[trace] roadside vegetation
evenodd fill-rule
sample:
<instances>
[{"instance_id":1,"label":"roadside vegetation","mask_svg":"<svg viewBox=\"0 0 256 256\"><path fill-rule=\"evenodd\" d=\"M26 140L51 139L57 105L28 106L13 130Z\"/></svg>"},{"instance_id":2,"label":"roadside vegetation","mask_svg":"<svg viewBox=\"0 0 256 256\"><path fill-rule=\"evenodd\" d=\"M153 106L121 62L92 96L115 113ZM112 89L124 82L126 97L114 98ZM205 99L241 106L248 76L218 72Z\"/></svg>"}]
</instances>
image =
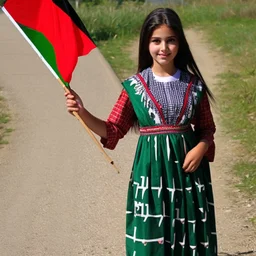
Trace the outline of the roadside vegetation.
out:
<instances>
[{"instance_id":1,"label":"roadside vegetation","mask_svg":"<svg viewBox=\"0 0 256 256\"><path fill-rule=\"evenodd\" d=\"M242 189L245 190L252 196L256 196L256 89L256 29L256 4L254 0L187 0L183 6L177 5L165 5L175 9L179 14L183 22L185 28L191 27L205 31L207 38L214 48L221 52L228 68L224 70L221 76L221 82L218 93L218 103L222 113L222 120L225 125L230 136L241 144L243 148L240 153L240 159L234 163L235 173L239 176L241 181L238 186ZM121 80L137 71L136 70L136 64L130 58L131 52L126 50L128 46L138 38L140 27L146 15L158 5L151 5L138 2L129 2L125 1L121 4L115 1L98 1L97 5L92 2L88 5L82 3L78 11L88 30L103 54ZM218 64L222 66L223 62Z\"/></svg>"},{"instance_id":2,"label":"roadside vegetation","mask_svg":"<svg viewBox=\"0 0 256 256\"><path fill-rule=\"evenodd\" d=\"M1 145L9 143L8 142L6 138L6 134L7 135L13 130L9 128L8 129L7 123L9 122L10 118L10 116L7 110L7 108L5 100L1 95L1 87L0 90L0 147L1 149Z\"/></svg>"}]
</instances>

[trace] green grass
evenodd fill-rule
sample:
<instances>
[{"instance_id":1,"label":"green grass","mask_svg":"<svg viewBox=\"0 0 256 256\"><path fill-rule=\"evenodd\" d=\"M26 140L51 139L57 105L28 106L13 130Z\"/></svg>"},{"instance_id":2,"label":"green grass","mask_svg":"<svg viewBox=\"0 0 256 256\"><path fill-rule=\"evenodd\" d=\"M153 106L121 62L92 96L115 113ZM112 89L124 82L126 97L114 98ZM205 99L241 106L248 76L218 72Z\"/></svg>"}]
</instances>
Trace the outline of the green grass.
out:
<instances>
[{"instance_id":1,"label":"green grass","mask_svg":"<svg viewBox=\"0 0 256 256\"><path fill-rule=\"evenodd\" d=\"M115 39L120 39L124 37L138 35L141 25L142 18L147 14L147 9L141 4L134 4L134 2L125 2L121 7L117 7L117 2L113 1L114 2L108 1L103 5L95 6L91 6L81 5L81 7L78 11L79 16L80 16L93 39L97 42L104 40Z\"/></svg>"},{"instance_id":2,"label":"green grass","mask_svg":"<svg viewBox=\"0 0 256 256\"><path fill-rule=\"evenodd\" d=\"M256 171L255 173L256 168L256 164L250 164L246 162L241 162L236 164L236 174L240 176L241 178L241 183L236 186L246 191L251 195L254 196L256 188ZM256 216L255 217L256 219Z\"/></svg>"},{"instance_id":3,"label":"green grass","mask_svg":"<svg viewBox=\"0 0 256 256\"><path fill-rule=\"evenodd\" d=\"M250 219L253 224L256 225L256 217L254 217Z\"/></svg>"},{"instance_id":4,"label":"green grass","mask_svg":"<svg viewBox=\"0 0 256 256\"><path fill-rule=\"evenodd\" d=\"M224 124L230 136L239 141L243 146L246 152L234 166L235 172L241 179L242 183L240 186L251 195L256 195L256 182L255 178L256 162L256 89L256 46L256 4L254 0L196 0L198 1L187 0L185 6L173 6L181 18L185 28L192 27L195 29L203 30L209 42L216 48L222 52L228 66L227 70L223 70L222 79L217 95L221 110ZM157 6L136 4L136 2L127 2L122 6L117 9L116 2L105 2L102 6L84 7L80 9L79 14L83 17L86 26L102 52L120 78L125 78L126 74L132 74L136 68L136 63L131 63L130 52L126 50L130 43L138 37L141 24L148 13ZM101 15L103 9L105 14Z\"/></svg>"},{"instance_id":5,"label":"green grass","mask_svg":"<svg viewBox=\"0 0 256 256\"><path fill-rule=\"evenodd\" d=\"M115 39L111 39L107 41L100 41L98 45L101 51L104 56L108 61L108 62L116 73L120 80L123 80L128 77L136 71L135 65L132 59L127 55L124 56L124 50L127 51L126 47L127 48L132 42L133 41L126 37L121 38L117 40Z\"/></svg>"}]
</instances>

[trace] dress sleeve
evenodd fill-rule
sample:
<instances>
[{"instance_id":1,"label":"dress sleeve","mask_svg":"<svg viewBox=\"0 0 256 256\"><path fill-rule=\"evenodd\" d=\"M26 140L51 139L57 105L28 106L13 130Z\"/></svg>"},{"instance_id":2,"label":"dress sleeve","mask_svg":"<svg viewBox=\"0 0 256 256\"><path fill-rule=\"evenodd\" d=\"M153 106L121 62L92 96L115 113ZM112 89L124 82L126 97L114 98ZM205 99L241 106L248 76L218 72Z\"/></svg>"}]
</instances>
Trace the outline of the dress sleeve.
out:
<instances>
[{"instance_id":1,"label":"dress sleeve","mask_svg":"<svg viewBox=\"0 0 256 256\"><path fill-rule=\"evenodd\" d=\"M129 130L133 125L135 120L135 113L132 105L129 99L129 97L126 91L124 90L123 89L108 118L105 122L107 130L107 138L101 138L101 142L103 145L103 147L110 149L114 149L118 143L119 139L123 138L124 136Z\"/></svg>"},{"instance_id":2,"label":"dress sleeve","mask_svg":"<svg viewBox=\"0 0 256 256\"><path fill-rule=\"evenodd\" d=\"M196 134L200 141L204 141L208 143L209 147L208 150L205 155L211 163L212 162L214 161L215 151L214 134L216 130L215 124L213 118L207 94L204 92L202 99L197 108L196 111L194 120L192 122L194 125L194 129Z\"/></svg>"}]
</instances>

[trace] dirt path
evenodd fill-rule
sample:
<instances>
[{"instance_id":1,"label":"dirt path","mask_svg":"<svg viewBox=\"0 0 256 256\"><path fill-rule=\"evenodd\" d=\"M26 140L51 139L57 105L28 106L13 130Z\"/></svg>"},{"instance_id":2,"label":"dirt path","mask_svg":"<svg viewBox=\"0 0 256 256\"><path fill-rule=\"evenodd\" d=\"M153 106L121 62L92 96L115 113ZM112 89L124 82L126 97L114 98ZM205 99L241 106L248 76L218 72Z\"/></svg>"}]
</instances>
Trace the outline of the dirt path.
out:
<instances>
[{"instance_id":1,"label":"dirt path","mask_svg":"<svg viewBox=\"0 0 256 256\"><path fill-rule=\"evenodd\" d=\"M238 145L225 134L225 129L221 126L220 113L218 109L218 91L219 82L217 76L225 67L224 61L220 53L211 49L211 46L204 40L202 32L191 30L186 30L186 36L195 59L207 83L216 97L217 104L212 108L217 128L215 139L217 147L215 162L211 164L211 168L213 183L217 221L218 239L220 255L234 255L239 252L243 252L250 255L256 255L256 231L249 219L255 216L256 208L256 200L250 200L237 189L234 185L238 181L232 174L232 164L237 159ZM130 50L132 59L137 61L137 51L138 45L134 44Z\"/></svg>"}]
</instances>

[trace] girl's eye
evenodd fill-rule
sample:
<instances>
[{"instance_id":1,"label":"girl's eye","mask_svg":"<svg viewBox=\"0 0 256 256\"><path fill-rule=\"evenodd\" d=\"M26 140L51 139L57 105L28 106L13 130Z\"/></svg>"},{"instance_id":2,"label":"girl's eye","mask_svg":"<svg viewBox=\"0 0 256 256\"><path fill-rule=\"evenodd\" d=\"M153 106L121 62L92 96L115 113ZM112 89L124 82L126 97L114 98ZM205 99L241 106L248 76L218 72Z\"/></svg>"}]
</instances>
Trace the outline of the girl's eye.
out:
<instances>
[{"instance_id":1,"label":"girl's eye","mask_svg":"<svg viewBox=\"0 0 256 256\"><path fill-rule=\"evenodd\" d=\"M172 38L168 40L168 43L175 43L176 41L176 39L174 38Z\"/></svg>"},{"instance_id":2,"label":"girl's eye","mask_svg":"<svg viewBox=\"0 0 256 256\"><path fill-rule=\"evenodd\" d=\"M171 38L167 40L166 43L169 44L173 44L177 42L176 38ZM156 39L152 39L151 42L156 44L160 44L161 43L161 39L160 39L154 38Z\"/></svg>"}]
</instances>

